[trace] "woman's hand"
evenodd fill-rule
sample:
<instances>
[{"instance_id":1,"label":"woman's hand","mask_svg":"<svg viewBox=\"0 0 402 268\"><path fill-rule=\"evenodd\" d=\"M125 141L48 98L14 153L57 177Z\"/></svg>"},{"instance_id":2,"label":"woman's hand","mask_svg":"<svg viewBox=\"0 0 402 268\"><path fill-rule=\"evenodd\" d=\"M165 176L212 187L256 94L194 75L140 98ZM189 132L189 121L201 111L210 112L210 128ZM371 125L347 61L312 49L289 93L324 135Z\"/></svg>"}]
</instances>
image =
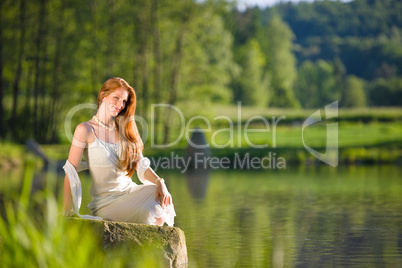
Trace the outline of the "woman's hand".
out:
<instances>
[{"instance_id":1,"label":"woman's hand","mask_svg":"<svg viewBox=\"0 0 402 268\"><path fill-rule=\"evenodd\" d=\"M162 207L166 207L172 203L172 199L170 194L168 191L163 179L158 179L156 182L156 186L155 201L160 201L160 203Z\"/></svg>"}]
</instances>

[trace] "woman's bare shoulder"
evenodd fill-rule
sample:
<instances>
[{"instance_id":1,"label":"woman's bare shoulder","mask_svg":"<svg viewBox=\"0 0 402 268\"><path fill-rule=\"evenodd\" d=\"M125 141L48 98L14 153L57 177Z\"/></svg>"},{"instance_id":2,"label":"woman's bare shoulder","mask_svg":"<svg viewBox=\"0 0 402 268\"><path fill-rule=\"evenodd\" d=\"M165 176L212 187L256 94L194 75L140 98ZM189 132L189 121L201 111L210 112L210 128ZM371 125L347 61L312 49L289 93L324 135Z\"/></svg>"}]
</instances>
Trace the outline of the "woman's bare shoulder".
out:
<instances>
[{"instance_id":1,"label":"woman's bare shoulder","mask_svg":"<svg viewBox=\"0 0 402 268\"><path fill-rule=\"evenodd\" d=\"M82 154L85 149L88 145L88 139L90 139L90 129L90 125L86 122L85 122L78 124L75 130L72 142L70 149L68 160L76 167L80 165Z\"/></svg>"},{"instance_id":2,"label":"woman's bare shoulder","mask_svg":"<svg viewBox=\"0 0 402 268\"><path fill-rule=\"evenodd\" d=\"M75 131L79 133L84 135L87 134L87 135L91 133L91 127L89 122L83 122L79 124L78 124Z\"/></svg>"},{"instance_id":3,"label":"woman's bare shoulder","mask_svg":"<svg viewBox=\"0 0 402 268\"><path fill-rule=\"evenodd\" d=\"M91 138L91 131L92 133L91 127L88 122L83 122L78 125L77 126L74 133L74 140L77 140L82 143L86 143L90 142L87 140Z\"/></svg>"}]
</instances>

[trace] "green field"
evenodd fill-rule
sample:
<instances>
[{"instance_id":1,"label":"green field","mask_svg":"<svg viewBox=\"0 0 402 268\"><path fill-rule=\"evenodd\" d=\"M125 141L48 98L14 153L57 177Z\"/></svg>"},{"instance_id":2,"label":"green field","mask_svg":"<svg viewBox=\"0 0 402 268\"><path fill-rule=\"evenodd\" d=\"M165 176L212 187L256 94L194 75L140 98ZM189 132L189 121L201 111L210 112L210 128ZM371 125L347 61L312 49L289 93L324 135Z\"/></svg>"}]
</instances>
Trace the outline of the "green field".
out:
<instances>
[{"instance_id":1,"label":"green field","mask_svg":"<svg viewBox=\"0 0 402 268\"><path fill-rule=\"evenodd\" d=\"M366 124L360 123L338 122L338 131L339 147L345 147L368 146L374 146L390 144L397 144L402 142L402 124L394 123L373 122ZM275 136L272 130L260 128L261 132L252 132L246 133L243 131L239 132L235 129L233 139L234 146L238 146L239 136L241 143L241 147L247 147L251 144L262 145L268 145L268 147L293 148L303 148L302 135L302 125L296 125L292 126L288 125L277 126ZM307 145L315 147L326 147L327 126L320 124L320 125L312 126L305 128L304 133L304 140ZM229 142L230 138L229 132L217 134L215 140L218 146ZM212 144L213 147L219 147Z\"/></svg>"},{"instance_id":2,"label":"green field","mask_svg":"<svg viewBox=\"0 0 402 268\"><path fill-rule=\"evenodd\" d=\"M164 148L158 148L152 147L152 142L150 138L150 129L148 133L148 138L145 142L145 154L152 156L168 155L173 151L182 155L187 145L187 137L191 137L193 129L197 127L204 130L206 141L218 156L232 155L237 152L253 151L257 147L282 150L293 156L287 156L293 159L300 159L295 162L301 162L309 155L305 149L303 143L312 148L319 150L325 149L327 133L327 123L338 123L338 145L341 150L340 157L347 162L354 162L358 160L369 160L369 162L392 162L402 158L402 108L350 109L339 109L339 116L328 121L322 121L311 125L305 128L302 136L302 129L303 123L315 110L297 110L241 107L241 112L239 117L239 111L237 106L222 106L209 109L202 119L190 121L191 117L185 119L184 130L180 127L173 127L170 137L171 146ZM17 165L25 154L24 146L7 142L1 142L0 158L4 165ZM68 158L69 143L63 144L42 145L44 151L50 158L61 160ZM264 124L262 117L266 119L268 124ZM274 117L277 123L273 124L272 117ZM277 121L281 115L282 119ZM248 120L250 125L246 126ZM227 119L222 119L223 115Z\"/></svg>"},{"instance_id":3,"label":"green field","mask_svg":"<svg viewBox=\"0 0 402 268\"><path fill-rule=\"evenodd\" d=\"M210 107L197 119L193 121L194 115L186 117L184 122L176 118L176 126L170 136L170 142L177 140L182 137L174 147L187 147L186 136L191 136L193 129L198 128L204 131L207 140L212 148L254 147L252 145L267 145L271 147L290 148L303 148L302 135L302 129L304 121L317 110L304 110L246 107L239 107L235 105L229 106L218 106ZM321 147L326 147L327 123L338 123L338 138L340 147L373 146L379 146L393 144L399 144L402 140L402 108L362 108L358 109L339 109L338 115L326 122L324 110L320 109L323 120L304 128L304 142L310 146ZM185 127L182 131L181 123Z\"/></svg>"},{"instance_id":4,"label":"green field","mask_svg":"<svg viewBox=\"0 0 402 268\"><path fill-rule=\"evenodd\" d=\"M287 117L280 122L291 122L300 120L302 121L319 109L296 109L274 108L267 108L243 106L239 109L239 106L235 105L230 105L226 106L220 105L215 105L209 109L209 118L212 119L216 116L221 115L226 115L237 123L240 113L240 118L242 122L245 122L253 116L259 115L268 118L270 121L273 115L277 118L281 116ZM352 121L357 122L361 121L365 122L376 121L402 121L402 108L394 107L374 107L368 108L355 108L351 109L341 108L338 111L338 119L341 121ZM322 113L325 109L321 109Z\"/></svg>"}]
</instances>

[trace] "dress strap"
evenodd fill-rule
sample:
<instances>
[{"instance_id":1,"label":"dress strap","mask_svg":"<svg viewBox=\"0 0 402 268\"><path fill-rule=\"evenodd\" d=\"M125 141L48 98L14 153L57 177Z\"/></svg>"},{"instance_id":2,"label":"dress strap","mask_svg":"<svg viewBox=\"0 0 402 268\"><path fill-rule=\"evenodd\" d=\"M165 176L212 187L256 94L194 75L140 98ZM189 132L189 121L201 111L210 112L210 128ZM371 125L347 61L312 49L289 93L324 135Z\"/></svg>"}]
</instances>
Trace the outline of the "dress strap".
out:
<instances>
[{"instance_id":1,"label":"dress strap","mask_svg":"<svg viewBox=\"0 0 402 268\"><path fill-rule=\"evenodd\" d=\"M110 148L111 147L106 145L109 144L109 143L102 140L98 138L92 125L87 121L86 124L87 122L90 126L95 137L95 141L98 140L100 144L106 151L108 156L112 155L110 154L115 154L116 156L114 157L117 157L116 153Z\"/></svg>"},{"instance_id":2,"label":"dress strap","mask_svg":"<svg viewBox=\"0 0 402 268\"><path fill-rule=\"evenodd\" d=\"M86 124L87 122L90 127L95 137L95 139L99 139L98 138L92 125L87 121Z\"/></svg>"}]
</instances>

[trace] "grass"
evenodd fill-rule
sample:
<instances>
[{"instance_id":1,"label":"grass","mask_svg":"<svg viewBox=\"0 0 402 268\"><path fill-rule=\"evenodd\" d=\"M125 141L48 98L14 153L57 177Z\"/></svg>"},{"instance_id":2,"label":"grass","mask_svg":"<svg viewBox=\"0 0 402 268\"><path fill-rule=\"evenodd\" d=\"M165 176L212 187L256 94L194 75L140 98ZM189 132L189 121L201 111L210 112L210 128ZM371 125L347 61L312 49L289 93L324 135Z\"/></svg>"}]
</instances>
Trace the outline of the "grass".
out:
<instances>
[{"instance_id":1,"label":"grass","mask_svg":"<svg viewBox=\"0 0 402 268\"><path fill-rule=\"evenodd\" d=\"M21 145L16 144L8 142L0 142L0 168L9 168L11 167L20 165L20 159L24 152L24 147Z\"/></svg>"},{"instance_id":2,"label":"grass","mask_svg":"<svg viewBox=\"0 0 402 268\"><path fill-rule=\"evenodd\" d=\"M61 210L61 200L57 200L53 194L55 187L56 175L53 171L48 173L46 188L33 194L31 192L31 188L34 171L34 163L28 161L25 169L21 192L10 193L2 197L5 207L1 207L2 217L0 217L0 267L129 267L156 267L161 264L157 256L150 256L148 252L139 250L135 255L119 249L106 252L103 248L102 237L97 237L89 225L85 224L71 224L62 217L58 215Z\"/></svg>"},{"instance_id":3,"label":"grass","mask_svg":"<svg viewBox=\"0 0 402 268\"><path fill-rule=\"evenodd\" d=\"M275 129L271 125L268 129L261 126L251 126L247 132L243 127L239 132L236 126L231 130L225 127L219 128L212 128L211 131L204 132L207 141L213 149L222 147L231 148L241 147L242 148L253 147L253 145L267 145L268 147L291 148L303 148L302 129L302 125L282 125L278 124ZM338 122L338 138L340 147L374 146L388 144L397 144L402 142L402 125L394 122L374 122L366 124L362 123ZM304 142L312 147L326 147L327 126L324 124L310 125L304 129ZM184 148L188 145L184 134L183 137L176 147ZM150 147L150 144L145 145ZM260 132L254 132L256 130Z\"/></svg>"},{"instance_id":4,"label":"grass","mask_svg":"<svg viewBox=\"0 0 402 268\"><path fill-rule=\"evenodd\" d=\"M206 138L212 147L249 147L266 144L271 147L292 148L303 148L302 135L302 125L309 116L318 109L306 110L248 107L239 108L235 105L227 106L217 105L207 111L203 111L204 117L190 122L191 118L186 118L184 123L185 129L181 127L178 117L169 138L171 143L183 135L175 146L177 148L184 148L188 145L185 136L191 136L192 129L199 128L205 131ZM370 146L402 142L402 128L400 123L402 119L402 108L385 108L339 109L339 115L330 120L339 123L339 146L343 147L354 146ZM306 127L304 134L305 142L311 146L326 147L326 127L325 114L321 110L322 122ZM245 135L245 130L247 122L249 130L258 129L262 132L250 132ZM148 140L146 146L151 145Z\"/></svg>"},{"instance_id":5,"label":"grass","mask_svg":"<svg viewBox=\"0 0 402 268\"><path fill-rule=\"evenodd\" d=\"M262 132L252 132L246 133L243 127L239 132L235 126L232 132L227 129L222 132L223 128L212 127L211 131L205 132L206 140L211 147L213 155L219 157L228 157L232 159L237 155L244 155L249 152L251 156L262 157L267 156L268 152L275 152L286 159L287 163L300 164L317 161L305 148L303 142L308 146L322 153L325 153L327 140L327 125L324 123L318 123L305 128L302 137L302 125L298 125L278 124L274 132L273 128L263 128L259 125L255 125L250 128L254 129L258 129ZM374 121L370 123L340 121L338 127L339 163L396 163L402 160L402 125L397 122L382 122ZM149 156L168 156L173 152L180 155L184 154L185 149L188 143L184 137L175 147L162 149L154 148L150 148L149 143L146 145L145 154ZM264 148L256 148L259 146Z\"/></svg>"},{"instance_id":6,"label":"grass","mask_svg":"<svg viewBox=\"0 0 402 268\"><path fill-rule=\"evenodd\" d=\"M366 107L364 108L349 108L351 109L341 108L338 111L338 115L339 121L362 121L366 122L375 121L395 121L402 120L402 107ZM240 119L243 123L253 116L259 115L271 120L273 115L277 118L281 116L285 116L284 122L289 122L297 120L303 120L319 109L297 109L277 108L255 107L241 106L240 113L241 114ZM213 107L209 113L209 118L212 119L216 116L221 115L227 116L235 122L239 121L239 109L237 105L217 105Z\"/></svg>"}]
</instances>

